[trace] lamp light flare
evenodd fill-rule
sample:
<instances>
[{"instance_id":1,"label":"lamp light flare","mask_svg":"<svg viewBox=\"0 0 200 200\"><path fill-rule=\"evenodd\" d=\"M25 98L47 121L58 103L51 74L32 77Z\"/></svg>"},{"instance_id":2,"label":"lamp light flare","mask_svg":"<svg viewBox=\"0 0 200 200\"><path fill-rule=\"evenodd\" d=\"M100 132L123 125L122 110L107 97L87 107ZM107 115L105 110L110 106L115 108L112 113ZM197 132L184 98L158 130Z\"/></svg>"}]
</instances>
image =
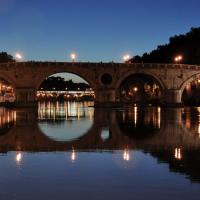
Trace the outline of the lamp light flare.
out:
<instances>
[{"instance_id":1,"label":"lamp light flare","mask_svg":"<svg viewBox=\"0 0 200 200\"><path fill-rule=\"evenodd\" d=\"M136 92L138 91L138 87L134 87L133 89L135 93Z\"/></svg>"},{"instance_id":2,"label":"lamp light flare","mask_svg":"<svg viewBox=\"0 0 200 200\"><path fill-rule=\"evenodd\" d=\"M16 53L15 56L16 59L18 60L22 60L22 55L20 53Z\"/></svg>"},{"instance_id":3,"label":"lamp light flare","mask_svg":"<svg viewBox=\"0 0 200 200\"><path fill-rule=\"evenodd\" d=\"M19 163L22 161L22 153L17 153L16 158L16 162Z\"/></svg>"},{"instance_id":4,"label":"lamp light flare","mask_svg":"<svg viewBox=\"0 0 200 200\"><path fill-rule=\"evenodd\" d=\"M123 59L126 63L126 61L130 60L131 56L128 54L127 54L123 56Z\"/></svg>"},{"instance_id":5,"label":"lamp light flare","mask_svg":"<svg viewBox=\"0 0 200 200\"><path fill-rule=\"evenodd\" d=\"M130 159L130 155L128 149L125 149L123 153L123 158L125 161L129 161Z\"/></svg>"},{"instance_id":6,"label":"lamp light flare","mask_svg":"<svg viewBox=\"0 0 200 200\"><path fill-rule=\"evenodd\" d=\"M183 159L182 158L181 148L175 148L175 154L174 155L175 159L179 160Z\"/></svg>"},{"instance_id":7,"label":"lamp light flare","mask_svg":"<svg viewBox=\"0 0 200 200\"><path fill-rule=\"evenodd\" d=\"M74 149L73 149L71 155L71 159L73 163L76 159L76 154Z\"/></svg>"},{"instance_id":8,"label":"lamp light flare","mask_svg":"<svg viewBox=\"0 0 200 200\"><path fill-rule=\"evenodd\" d=\"M73 61L75 61L75 60L77 57L78 56L74 53L73 52L70 56Z\"/></svg>"},{"instance_id":9,"label":"lamp light flare","mask_svg":"<svg viewBox=\"0 0 200 200\"><path fill-rule=\"evenodd\" d=\"M181 55L179 55L175 57L174 60L174 61L178 63L179 61L179 63L183 60L183 56Z\"/></svg>"}]
</instances>

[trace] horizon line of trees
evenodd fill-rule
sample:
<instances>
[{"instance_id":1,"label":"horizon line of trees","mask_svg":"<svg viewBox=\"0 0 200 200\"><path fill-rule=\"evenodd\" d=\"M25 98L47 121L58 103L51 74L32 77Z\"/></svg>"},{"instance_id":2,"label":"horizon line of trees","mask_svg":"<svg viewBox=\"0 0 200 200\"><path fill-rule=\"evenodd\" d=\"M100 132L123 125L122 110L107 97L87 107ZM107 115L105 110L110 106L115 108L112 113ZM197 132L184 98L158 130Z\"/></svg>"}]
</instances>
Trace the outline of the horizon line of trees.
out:
<instances>
[{"instance_id":1,"label":"horizon line of trees","mask_svg":"<svg viewBox=\"0 0 200 200\"><path fill-rule=\"evenodd\" d=\"M149 53L145 53L141 56L137 55L128 61L130 63L174 63L174 58L178 55L182 55L183 58L182 63L189 64L200 64L200 27L198 28L191 28L191 29L188 33L174 36L169 38L169 43L164 45L160 45L156 47L158 48L154 50Z\"/></svg>"},{"instance_id":2,"label":"horizon line of trees","mask_svg":"<svg viewBox=\"0 0 200 200\"><path fill-rule=\"evenodd\" d=\"M15 61L14 57L6 52L2 51L1 53L0 51L0 63L14 62L15 62Z\"/></svg>"},{"instance_id":3,"label":"horizon line of trees","mask_svg":"<svg viewBox=\"0 0 200 200\"><path fill-rule=\"evenodd\" d=\"M43 81L39 89L41 91L73 91L85 91L91 88L89 84L85 83L76 83L71 80L67 80L67 82L65 79L58 76L57 77L51 76L53 77L49 77Z\"/></svg>"}]
</instances>

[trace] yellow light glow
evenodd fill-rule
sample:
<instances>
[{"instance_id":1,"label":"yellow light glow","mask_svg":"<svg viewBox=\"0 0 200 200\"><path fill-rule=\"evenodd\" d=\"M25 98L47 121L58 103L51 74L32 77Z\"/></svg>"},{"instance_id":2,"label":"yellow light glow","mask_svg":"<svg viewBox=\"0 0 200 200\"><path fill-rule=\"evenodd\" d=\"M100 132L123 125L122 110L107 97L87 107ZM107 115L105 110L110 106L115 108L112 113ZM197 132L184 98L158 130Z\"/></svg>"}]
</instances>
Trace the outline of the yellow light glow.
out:
<instances>
[{"instance_id":1,"label":"yellow light glow","mask_svg":"<svg viewBox=\"0 0 200 200\"><path fill-rule=\"evenodd\" d=\"M130 155L128 150L126 149L125 149L123 154L123 158L125 161L129 161L130 159Z\"/></svg>"},{"instance_id":2,"label":"yellow light glow","mask_svg":"<svg viewBox=\"0 0 200 200\"><path fill-rule=\"evenodd\" d=\"M176 62L180 62L183 58L183 56L181 55L179 55L175 57L174 60Z\"/></svg>"},{"instance_id":3,"label":"yellow light glow","mask_svg":"<svg viewBox=\"0 0 200 200\"><path fill-rule=\"evenodd\" d=\"M129 54L127 54L123 56L123 60L126 62L127 61L131 59L129 58L131 58Z\"/></svg>"},{"instance_id":4,"label":"yellow light glow","mask_svg":"<svg viewBox=\"0 0 200 200\"><path fill-rule=\"evenodd\" d=\"M178 57L178 60L182 60L182 56L180 54Z\"/></svg>"},{"instance_id":5,"label":"yellow light glow","mask_svg":"<svg viewBox=\"0 0 200 200\"><path fill-rule=\"evenodd\" d=\"M71 158L71 159L73 163L76 159L76 154L74 148L72 151Z\"/></svg>"},{"instance_id":6,"label":"yellow light glow","mask_svg":"<svg viewBox=\"0 0 200 200\"><path fill-rule=\"evenodd\" d=\"M22 160L22 153L17 153L16 158L16 162L19 164Z\"/></svg>"},{"instance_id":7,"label":"yellow light glow","mask_svg":"<svg viewBox=\"0 0 200 200\"><path fill-rule=\"evenodd\" d=\"M77 58L77 57L75 53L72 53L70 56L73 61Z\"/></svg>"},{"instance_id":8,"label":"yellow light glow","mask_svg":"<svg viewBox=\"0 0 200 200\"><path fill-rule=\"evenodd\" d=\"M134 124L136 128L137 123L138 113L138 109L135 105L134 110Z\"/></svg>"},{"instance_id":9,"label":"yellow light glow","mask_svg":"<svg viewBox=\"0 0 200 200\"><path fill-rule=\"evenodd\" d=\"M136 92L138 91L138 87L134 87L133 89L135 93Z\"/></svg>"},{"instance_id":10,"label":"yellow light glow","mask_svg":"<svg viewBox=\"0 0 200 200\"><path fill-rule=\"evenodd\" d=\"M175 154L174 155L176 159L181 160L182 158L181 149L179 148L175 148Z\"/></svg>"},{"instance_id":11,"label":"yellow light glow","mask_svg":"<svg viewBox=\"0 0 200 200\"><path fill-rule=\"evenodd\" d=\"M20 53L16 53L15 56L16 59L18 60L22 60L22 55Z\"/></svg>"}]
</instances>

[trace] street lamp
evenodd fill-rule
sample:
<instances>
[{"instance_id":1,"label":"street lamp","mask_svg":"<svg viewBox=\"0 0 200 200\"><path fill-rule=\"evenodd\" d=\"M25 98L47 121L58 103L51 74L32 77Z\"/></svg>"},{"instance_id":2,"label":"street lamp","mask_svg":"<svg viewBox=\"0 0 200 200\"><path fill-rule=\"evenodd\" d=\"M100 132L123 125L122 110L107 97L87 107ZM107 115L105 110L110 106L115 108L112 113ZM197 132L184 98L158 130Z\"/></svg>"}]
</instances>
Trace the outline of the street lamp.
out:
<instances>
[{"instance_id":1,"label":"street lamp","mask_svg":"<svg viewBox=\"0 0 200 200\"><path fill-rule=\"evenodd\" d=\"M131 56L128 54L124 55L123 58L124 62L126 62L130 60Z\"/></svg>"},{"instance_id":2,"label":"street lamp","mask_svg":"<svg viewBox=\"0 0 200 200\"><path fill-rule=\"evenodd\" d=\"M20 53L17 53L16 52L15 57L17 61L21 61L23 57L22 56Z\"/></svg>"},{"instance_id":3,"label":"street lamp","mask_svg":"<svg viewBox=\"0 0 200 200\"><path fill-rule=\"evenodd\" d=\"M73 53L70 55L70 57L74 63L75 59L76 61L77 55L74 53Z\"/></svg>"},{"instance_id":4,"label":"street lamp","mask_svg":"<svg viewBox=\"0 0 200 200\"><path fill-rule=\"evenodd\" d=\"M176 63L180 63L183 59L183 56L181 55L179 55L175 57L174 60Z\"/></svg>"},{"instance_id":5,"label":"street lamp","mask_svg":"<svg viewBox=\"0 0 200 200\"><path fill-rule=\"evenodd\" d=\"M138 87L134 87L133 89L135 93L136 92L138 91Z\"/></svg>"}]
</instances>

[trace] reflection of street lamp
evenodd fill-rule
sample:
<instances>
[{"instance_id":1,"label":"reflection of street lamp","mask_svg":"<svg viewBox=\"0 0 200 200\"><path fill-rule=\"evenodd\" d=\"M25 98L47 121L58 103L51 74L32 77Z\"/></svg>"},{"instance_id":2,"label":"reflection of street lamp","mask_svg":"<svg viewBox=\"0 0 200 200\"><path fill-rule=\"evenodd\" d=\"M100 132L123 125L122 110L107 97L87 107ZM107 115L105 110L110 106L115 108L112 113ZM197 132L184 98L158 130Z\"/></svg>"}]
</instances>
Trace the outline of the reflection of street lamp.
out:
<instances>
[{"instance_id":1,"label":"reflection of street lamp","mask_svg":"<svg viewBox=\"0 0 200 200\"><path fill-rule=\"evenodd\" d=\"M123 158L125 161L129 161L130 160L130 156L129 151L128 149L125 149L123 153Z\"/></svg>"},{"instance_id":2,"label":"reflection of street lamp","mask_svg":"<svg viewBox=\"0 0 200 200\"><path fill-rule=\"evenodd\" d=\"M175 57L174 60L176 63L180 63L183 59L182 55L179 55Z\"/></svg>"},{"instance_id":3,"label":"reflection of street lamp","mask_svg":"<svg viewBox=\"0 0 200 200\"><path fill-rule=\"evenodd\" d=\"M74 149L72 149L71 158L71 159L73 163L76 159L76 154Z\"/></svg>"},{"instance_id":4,"label":"reflection of street lamp","mask_svg":"<svg viewBox=\"0 0 200 200\"><path fill-rule=\"evenodd\" d=\"M17 165L18 163L19 165L22 160L22 153L17 153L16 158Z\"/></svg>"},{"instance_id":5,"label":"reflection of street lamp","mask_svg":"<svg viewBox=\"0 0 200 200\"><path fill-rule=\"evenodd\" d=\"M181 150L180 148L175 148L175 154L174 155L175 159L180 160L182 159L182 155Z\"/></svg>"}]
</instances>

